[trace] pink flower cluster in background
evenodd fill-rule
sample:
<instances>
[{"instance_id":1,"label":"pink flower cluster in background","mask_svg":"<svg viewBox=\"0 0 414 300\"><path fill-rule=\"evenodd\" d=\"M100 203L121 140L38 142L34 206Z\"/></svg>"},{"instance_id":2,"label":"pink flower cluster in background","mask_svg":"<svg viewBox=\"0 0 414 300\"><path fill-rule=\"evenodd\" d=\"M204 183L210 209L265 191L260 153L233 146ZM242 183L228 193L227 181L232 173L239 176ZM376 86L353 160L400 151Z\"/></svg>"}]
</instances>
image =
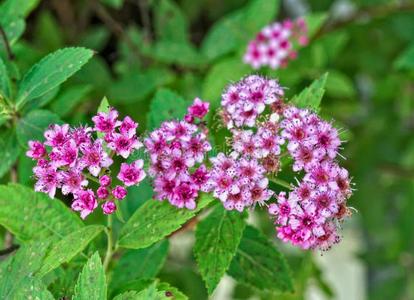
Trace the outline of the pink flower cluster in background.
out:
<instances>
[{"instance_id":1,"label":"pink flower cluster in background","mask_svg":"<svg viewBox=\"0 0 414 300\"><path fill-rule=\"evenodd\" d=\"M113 163L112 155L117 155L125 159L134 151L142 146L136 135L137 124L129 117L125 117L122 121L118 120L118 112L110 107L107 113L101 112L92 118L95 128L85 127L70 128L68 124L60 125L51 125L44 134L46 141L43 143L39 141L30 141L27 155L38 162L33 170L36 179L35 190L46 193L53 198L57 189L61 189L63 195L73 194L72 209L80 212L82 218L84 218L95 210L100 202L104 214L112 214L116 209L115 201L124 199L127 194L126 187L137 184L143 180L146 176L143 170L143 160L138 160L130 164L122 163L120 169L117 174L118 184L114 184L110 168ZM101 134L102 138L93 138L93 132ZM96 190L91 187L91 181L95 182Z\"/></svg>"},{"instance_id":2,"label":"pink flower cluster in background","mask_svg":"<svg viewBox=\"0 0 414 300\"><path fill-rule=\"evenodd\" d=\"M263 66L268 66L273 69L277 69L281 67L286 67L289 61L297 57L297 53L295 49L295 45L304 46L308 44L308 31L304 19L300 18L294 20L286 20L281 23L276 22L265 27L258 33L254 40L250 41L243 59L245 63L251 65L255 70Z\"/></svg>"},{"instance_id":3,"label":"pink flower cluster in background","mask_svg":"<svg viewBox=\"0 0 414 300\"><path fill-rule=\"evenodd\" d=\"M206 154L211 148L206 135L205 130L201 130L202 126L201 121L208 112L209 104L196 98L192 106L190 106L184 120L180 120L168 121L161 124L161 127L151 132L144 142L146 149L150 156L150 160L149 175L154 178L154 184L155 198L159 200L167 199L171 204L180 208L196 209L196 201L200 190L205 192L205 186L210 174L203 162Z\"/></svg>"}]
</instances>

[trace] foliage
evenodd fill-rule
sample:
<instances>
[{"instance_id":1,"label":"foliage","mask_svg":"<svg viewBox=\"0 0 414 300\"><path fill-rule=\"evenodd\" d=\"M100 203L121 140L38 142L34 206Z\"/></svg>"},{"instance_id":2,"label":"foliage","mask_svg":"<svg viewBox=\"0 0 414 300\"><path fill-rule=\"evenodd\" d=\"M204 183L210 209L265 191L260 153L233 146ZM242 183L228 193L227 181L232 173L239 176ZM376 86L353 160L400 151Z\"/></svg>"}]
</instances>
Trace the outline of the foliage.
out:
<instances>
[{"instance_id":1,"label":"foliage","mask_svg":"<svg viewBox=\"0 0 414 300\"><path fill-rule=\"evenodd\" d=\"M341 292L314 256L284 246L274 240L275 232L266 219L265 207L244 214L226 211L208 194L201 194L196 210L180 209L152 199L152 189L148 178L142 185L130 187L114 218L93 215L84 223L69 207L70 198L58 193L55 199L33 191L32 172L33 162L25 156L28 140L41 139L48 124L65 122L74 125L87 122L96 111L107 111L109 104L140 122L138 130L143 136L167 120L183 118L192 99L197 96L210 103L210 115L206 124L214 151L221 151L227 136L218 117L221 95L227 85L249 74L261 74L271 78L278 78L290 103L320 112L326 121L336 118L335 125L341 128L341 139L349 142L344 147L347 166L357 187L351 204L357 213L350 225L345 225L344 239L358 244L357 253L346 253L367 269L366 293L370 299L414 299L413 244L412 236L414 203L413 81L414 77L414 7L410 1L348 1L349 10L327 2L310 0L292 6L285 1L254 0L208 1L167 0L129 1L118 0L76 1L5 0L0 2L0 241L4 245L0 263L0 299L206 299L220 292L222 277L229 276L236 282L231 297L239 299L304 299L310 282L330 298ZM262 28L271 22L303 14L309 28L309 42L285 68L253 70L242 61L248 43ZM282 191L277 180L295 180L289 171L271 182L274 192ZM141 151L132 156L149 160Z\"/></svg>"}]
</instances>

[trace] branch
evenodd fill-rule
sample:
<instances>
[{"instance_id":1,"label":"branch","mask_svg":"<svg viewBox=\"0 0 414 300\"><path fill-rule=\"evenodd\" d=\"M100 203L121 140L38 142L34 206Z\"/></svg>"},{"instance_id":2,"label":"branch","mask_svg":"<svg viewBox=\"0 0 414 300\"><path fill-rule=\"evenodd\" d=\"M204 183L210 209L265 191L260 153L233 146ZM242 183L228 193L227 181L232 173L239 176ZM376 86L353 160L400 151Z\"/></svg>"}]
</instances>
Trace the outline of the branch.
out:
<instances>
[{"instance_id":1,"label":"branch","mask_svg":"<svg viewBox=\"0 0 414 300\"><path fill-rule=\"evenodd\" d=\"M311 42L330 32L340 29L356 21L366 18L378 18L390 15L396 13L406 11L414 11L414 3L410 3L406 3L388 4L381 6L374 6L366 8L359 10L345 18L337 21L333 21L332 19L328 19L311 38Z\"/></svg>"},{"instance_id":2,"label":"branch","mask_svg":"<svg viewBox=\"0 0 414 300\"><path fill-rule=\"evenodd\" d=\"M2 26L0 24L0 34L4 43L9 60L13 61L15 57L13 53L12 52L10 44L6 34Z\"/></svg>"},{"instance_id":3,"label":"branch","mask_svg":"<svg viewBox=\"0 0 414 300\"><path fill-rule=\"evenodd\" d=\"M21 246L13 244L10 247L0 250L0 256L5 256L10 254L16 250Z\"/></svg>"}]
</instances>

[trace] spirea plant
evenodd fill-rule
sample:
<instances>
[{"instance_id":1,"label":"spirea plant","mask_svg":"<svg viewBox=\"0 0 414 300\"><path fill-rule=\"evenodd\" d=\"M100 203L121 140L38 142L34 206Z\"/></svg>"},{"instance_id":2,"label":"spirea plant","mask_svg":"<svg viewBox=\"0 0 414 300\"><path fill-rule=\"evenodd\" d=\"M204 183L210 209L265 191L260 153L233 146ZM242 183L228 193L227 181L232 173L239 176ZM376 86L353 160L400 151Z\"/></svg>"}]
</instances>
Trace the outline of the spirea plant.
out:
<instances>
[{"instance_id":1,"label":"spirea plant","mask_svg":"<svg viewBox=\"0 0 414 300\"><path fill-rule=\"evenodd\" d=\"M134 71L113 84L100 77L90 85L74 84L103 74L99 52L83 47L64 47L46 55L20 76L19 63L12 52L23 48L12 47L24 30L24 18L37 3L8 0L0 9L0 27L3 38L0 60L0 177L11 175L0 184L0 223L11 242L0 265L0 299L189 299L175 285L183 287L173 279L177 270L184 267L176 257L167 259L170 243L181 250L183 234L192 236L191 248L195 263L185 267L189 274L203 280L200 289L212 295L223 277L230 276L239 284L263 295L294 292L298 284L283 253L322 253L341 241L341 224L352 214L347 202L354 191L351 176L342 165L343 133L329 115L319 113L328 73L324 74L295 96L288 97L283 77L262 69L288 68L288 62L295 60L300 47L305 47L323 19L319 16L274 22L265 5L274 10L274 5L260 0L253 0L245 10L227 20L224 27L214 27L204 41L200 55L186 38L187 25L172 1L161 1L164 14L157 15L156 38L138 39L143 43L137 48L134 34L121 38L139 56L139 64L129 64L130 53L121 46L120 52L128 58L114 66L115 73L130 68ZM218 75L227 61L213 69L206 77L207 93L193 93L191 80L200 77L205 67L219 56L238 52L224 78ZM179 73L199 66L198 71L174 85L167 67L159 68L159 64L171 67ZM185 98L172 90L180 84L190 91ZM111 24L103 5L97 4L97 14ZM222 40L228 27L237 29L225 44ZM135 109L135 104L155 94L151 103ZM73 110L77 117L68 117ZM118 28L115 34L125 34ZM245 35L252 41L240 38Z\"/></svg>"}]
</instances>

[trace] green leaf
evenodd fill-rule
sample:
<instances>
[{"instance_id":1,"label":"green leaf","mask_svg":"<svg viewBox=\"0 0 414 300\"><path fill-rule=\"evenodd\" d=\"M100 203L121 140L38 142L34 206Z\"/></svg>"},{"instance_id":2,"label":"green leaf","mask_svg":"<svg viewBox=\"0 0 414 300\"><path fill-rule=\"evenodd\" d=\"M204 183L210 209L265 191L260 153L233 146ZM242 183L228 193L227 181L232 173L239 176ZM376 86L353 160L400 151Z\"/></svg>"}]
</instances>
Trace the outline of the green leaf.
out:
<instances>
[{"instance_id":1,"label":"green leaf","mask_svg":"<svg viewBox=\"0 0 414 300\"><path fill-rule=\"evenodd\" d=\"M18 17L23 18L27 16L32 10L36 8L36 7L40 1L41 0L5 0L0 7L0 19L5 19L16 18Z\"/></svg>"},{"instance_id":2,"label":"green leaf","mask_svg":"<svg viewBox=\"0 0 414 300\"><path fill-rule=\"evenodd\" d=\"M78 278L73 299L74 300L105 300L107 297L107 289L104 269L98 252L95 252L87 262Z\"/></svg>"},{"instance_id":3,"label":"green leaf","mask_svg":"<svg viewBox=\"0 0 414 300\"><path fill-rule=\"evenodd\" d=\"M160 295L162 296L166 296L167 299L182 300L186 300L189 298L188 297L175 287L174 287L169 284L165 282L159 282L156 287L159 292Z\"/></svg>"},{"instance_id":4,"label":"green leaf","mask_svg":"<svg viewBox=\"0 0 414 300\"><path fill-rule=\"evenodd\" d=\"M24 32L25 28L25 22L24 20L20 18L16 18L9 21L6 21L6 19L0 19L1 21L0 22L6 35L10 46L14 45ZM0 39L1 48L4 52L6 48L6 47L3 39Z\"/></svg>"},{"instance_id":5,"label":"green leaf","mask_svg":"<svg viewBox=\"0 0 414 300\"><path fill-rule=\"evenodd\" d=\"M33 110L21 119L18 121L16 130L17 138L19 142L23 147L27 147L28 140L42 140L44 135L44 131L52 124L58 124L62 123L59 117L55 114L49 111L45 110Z\"/></svg>"},{"instance_id":6,"label":"green leaf","mask_svg":"<svg viewBox=\"0 0 414 300\"><path fill-rule=\"evenodd\" d=\"M22 280L15 292L7 298L3 298L1 299L16 300L29 299L50 300L54 300L53 296L47 289L44 283L40 279L32 277L27 277Z\"/></svg>"},{"instance_id":7,"label":"green leaf","mask_svg":"<svg viewBox=\"0 0 414 300\"><path fill-rule=\"evenodd\" d=\"M257 289L261 291L266 290L280 292L293 291L293 284L288 266L283 256L267 239L260 231L248 225L245 230L236 255L231 263L228 273L239 282Z\"/></svg>"},{"instance_id":8,"label":"green leaf","mask_svg":"<svg viewBox=\"0 0 414 300\"><path fill-rule=\"evenodd\" d=\"M117 9L121 8L123 5L124 0L100 0L101 2L110 7Z\"/></svg>"},{"instance_id":9,"label":"green leaf","mask_svg":"<svg viewBox=\"0 0 414 300\"><path fill-rule=\"evenodd\" d=\"M224 209L222 205L217 205L213 212L197 225L196 234L196 240L194 248L194 252L201 275L206 283L207 288L209 295L213 292L220 280L227 270L235 254L241 239L245 226L244 215L236 211L228 211Z\"/></svg>"},{"instance_id":10,"label":"green leaf","mask_svg":"<svg viewBox=\"0 0 414 300\"><path fill-rule=\"evenodd\" d=\"M115 297L113 300L166 300L171 299L180 300L184 300L189 299L185 295L176 288L171 286L167 283L162 283L154 282L153 284L143 290L139 291L140 292L134 291L129 291Z\"/></svg>"},{"instance_id":11,"label":"green leaf","mask_svg":"<svg viewBox=\"0 0 414 300\"><path fill-rule=\"evenodd\" d=\"M32 188L25 187L17 184L11 185L0 185L0 224L14 234L18 240L26 241L50 237L55 240L60 239L68 234L77 230L83 226L79 218L64 205L61 201L50 199L46 194L34 192Z\"/></svg>"},{"instance_id":12,"label":"green leaf","mask_svg":"<svg viewBox=\"0 0 414 300\"><path fill-rule=\"evenodd\" d=\"M155 277L163 266L167 256L168 250L168 241L164 240L147 248L129 251L123 255L114 268L111 282L111 286L115 289L125 283L135 279L147 279Z\"/></svg>"},{"instance_id":13,"label":"green leaf","mask_svg":"<svg viewBox=\"0 0 414 300\"><path fill-rule=\"evenodd\" d=\"M247 47L247 42L253 38L262 28L274 19L280 6L279 1L257 0L250 0L246 6L226 16L214 24L203 41L201 50L204 56L211 60L215 59L228 53Z\"/></svg>"},{"instance_id":14,"label":"green leaf","mask_svg":"<svg viewBox=\"0 0 414 300\"><path fill-rule=\"evenodd\" d=\"M161 240L165 237L181 227L187 221L192 218L203 208L213 201L212 197L206 194L202 194L195 210L180 209L175 207L166 201L149 200L138 209L131 217L121 230L120 234L119 245L120 247L136 249L145 248Z\"/></svg>"},{"instance_id":15,"label":"green leaf","mask_svg":"<svg viewBox=\"0 0 414 300\"><path fill-rule=\"evenodd\" d=\"M19 147L15 132L15 130L11 129L5 129L7 130L2 129L0 133L0 158L1 156L0 165L0 178L4 176L9 170L13 165L17 158L22 148Z\"/></svg>"},{"instance_id":16,"label":"green leaf","mask_svg":"<svg viewBox=\"0 0 414 300\"><path fill-rule=\"evenodd\" d=\"M0 98L1 96L7 99L11 99L11 90L10 79L5 65L1 57L0 58Z\"/></svg>"},{"instance_id":17,"label":"green leaf","mask_svg":"<svg viewBox=\"0 0 414 300\"><path fill-rule=\"evenodd\" d=\"M22 111L22 115L24 115L33 110L41 108L45 106L51 101L52 101L59 92L60 88L60 86L59 86L55 88L46 93L39 97L29 102L23 107Z\"/></svg>"},{"instance_id":18,"label":"green leaf","mask_svg":"<svg viewBox=\"0 0 414 300\"><path fill-rule=\"evenodd\" d=\"M204 57L200 55L195 47L188 42L178 42L166 40L157 42L152 48L145 52L145 54L154 59L160 62L171 64L177 64L183 66L196 67L202 65L204 62Z\"/></svg>"},{"instance_id":19,"label":"green leaf","mask_svg":"<svg viewBox=\"0 0 414 300\"><path fill-rule=\"evenodd\" d=\"M75 256L82 251L97 235L103 231L104 227L100 225L90 225L77 230L63 237L59 242L55 243L48 253L38 274L41 277L58 267L64 262L68 262Z\"/></svg>"},{"instance_id":20,"label":"green leaf","mask_svg":"<svg viewBox=\"0 0 414 300\"><path fill-rule=\"evenodd\" d=\"M229 84L240 79L242 77L246 75L250 72L250 68L248 65L241 63L240 58L230 58L221 61L214 65L209 71L205 79L202 87L203 93L203 100L210 101L212 107L211 111L219 106L221 95L224 88Z\"/></svg>"},{"instance_id":21,"label":"green leaf","mask_svg":"<svg viewBox=\"0 0 414 300\"><path fill-rule=\"evenodd\" d=\"M402 70L410 70L414 69L414 43L413 43L404 50L397 58L394 63L394 67L397 69Z\"/></svg>"},{"instance_id":22,"label":"green leaf","mask_svg":"<svg viewBox=\"0 0 414 300\"><path fill-rule=\"evenodd\" d=\"M152 69L142 72L135 72L125 75L124 78L112 84L108 92L108 96L113 103L123 104L134 103L145 98L155 91L159 87L169 84L174 80L174 75L169 71L165 69Z\"/></svg>"},{"instance_id":23,"label":"green leaf","mask_svg":"<svg viewBox=\"0 0 414 300\"><path fill-rule=\"evenodd\" d=\"M52 102L51 106L51 110L55 113L61 117L64 117L68 115L78 107L85 99L88 94L92 89L91 85L78 84L80 85L74 85L66 89L57 95L56 99Z\"/></svg>"},{"instance_id":24,"label":"green leaf","mask_svg":"<svg viewBox=\"0 0 414 300\"><path fill-rule=\"evenodd\" d=\"M3 262L0 266L0 299L10 299L18 292L26 278L30 276L40 268L45 254L49 245L48 239L41 241L34 242L23 245L9 261Z\"/></svg>"},{"instance_id":25,"label":"green leaf","mask_svg":"<svg viewBox=\"0 0 414 300\"><path fill-rule=\"evenodd\" d=\"M158 0L159 4L154 5L155 21L155 28L156 34L159 40L166 40L184 43L186 43L188 39L188 23L180 9L173 1L167 0Z\"/></svg>"},{"instance_id":26,"label":"green leaf","mask_svg":"<svg viewBox=\"0 0 414 300\"><path fill-rule=\"evenodd\" d=\"M303 90L300 94L295 96L291 101L292 103L301 108L308 108L317 111L319 110L319 106L325 91L325 85L328 77L328 73L326 73L316 80L309 86Z\"/></svg>"},{"instance_id":27,"label":"green leaf","mask_svg":"<svg viewBox=\"0 0 414 300\"><path fill-rule=\"evenodd\" d=\"M326 13L315 13L305 16L304 18L308 28L308 36L311 37L315 34L326 20L328 18L328 14Z\"/></svg>"},{"instance_id":28,"label":"green leaf","mask_svg":"<svg viewBox=\"0 0 414 300\"><path fill-rule=\"evenodd\" d=\"M34 41L35 45L40 49L44 50L44 52L51 52L56 50L64 46L64 35L59 24L56 19L49 10L42 10L39 16L37 16L34 34L37 37Z\"/></svg>"},{"instance_id":29,"label":"green leaf","mask_svg":"<svg viewBox=\"0 0 414 300\"><path fill-rule=\"evenodd\" d=\"M150 105L150 109L148 115L148 121L147 128L151 130L156 128L160 126L164 121L175 119L179 119L183 118L187 111L187 104L183 98L179 95L172 91L167 89L159 89L155 95Z\"/></svg>"},{"instance_id":30,"label":"green leaf","mask_svg":"<svg viewBox=\"0 0 414 300\"><path fill-rule=\"evenodd\" d=\"M65 81L80 69L93 55L93 51L85 48L77 47L71 48L64 48L50 54L45 57L38 63L31 68L25 75L19 85L16 104L17 108L21 108L26 102L41 96L50 90L58 86Z\"/></svg>"},{"instance_id":31,"label":"green leaf","mask_svg":"<svg viewBox=\"0 0 414 300\"><path fill-rule=\"evenodd\" d=\"M356 92L352 80L348 76L343 73L338 71L333 70L329 71L329 75L327 79L326 86L326 91L327 95L339 98L351 98L355 96Z\"/></svg>"}]
</instances>

